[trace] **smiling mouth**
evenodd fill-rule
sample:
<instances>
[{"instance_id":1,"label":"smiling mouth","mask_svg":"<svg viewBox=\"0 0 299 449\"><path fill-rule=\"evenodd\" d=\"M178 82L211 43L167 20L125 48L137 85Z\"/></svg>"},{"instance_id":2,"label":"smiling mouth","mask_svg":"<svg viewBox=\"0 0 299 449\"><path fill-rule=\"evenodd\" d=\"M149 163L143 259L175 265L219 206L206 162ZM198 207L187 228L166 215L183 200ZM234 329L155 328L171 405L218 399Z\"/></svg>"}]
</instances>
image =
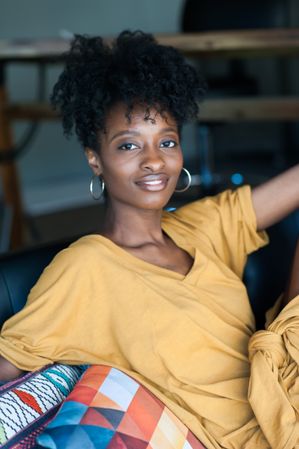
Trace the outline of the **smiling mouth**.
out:
<instances>
[{"instance_id":1,"label":"smiling mouth","mask_svg":"<svg viewBox=\"0 0 299 449\"><path fill-rule=\"evenodd\" d=\"M137 184L141 189L149 191L158 191L163 190L166 186L168 182L168 177L165 176L154 179L147 179L145 178L141 180L136 182L136 186Z\"/></svg>"}]
</instances>

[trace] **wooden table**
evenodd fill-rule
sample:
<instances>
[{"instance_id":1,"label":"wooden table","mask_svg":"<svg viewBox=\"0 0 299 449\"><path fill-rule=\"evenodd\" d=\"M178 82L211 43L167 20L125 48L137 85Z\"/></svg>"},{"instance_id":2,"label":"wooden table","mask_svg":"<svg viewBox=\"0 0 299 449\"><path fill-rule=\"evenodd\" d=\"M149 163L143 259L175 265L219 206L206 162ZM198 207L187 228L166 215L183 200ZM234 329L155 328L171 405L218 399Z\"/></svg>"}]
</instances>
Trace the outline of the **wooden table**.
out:
<instances>
[{"instance_id":1,"label":"wooden table","mask_svg":"<svg viewBox=\"0 0 299 449\"><path fill-rule=\"evenodd\" d=\"M299 52L299 28L288 29L251 30L178 34L161 34L155 36L161 44L175 46L186 56L192 58L220 58L285 57L297 56ZM62 39L50 40L28 40L10 41L0 40L0 153L13 148L13 139L11 129L11 123L15 120L37 121L42 120L57 120L58 116L50 108L48 104L32 103L28 104L13 104L9 102L5 82L5 68L10 62L51 64L63 62L63 53L68 50L70 42ZM201 106L200 119L206 121L240 121L244 120L265 121L285 120L290 121L298 121L299 115L299 97L288 97L221 99L209 99ZM12 205L14 214L13 224L12 247L22 246L23 236L23 214L19 181L15 162L0 165L3 186L4 200L7 204Z\"/></svg>"}]
</instances>

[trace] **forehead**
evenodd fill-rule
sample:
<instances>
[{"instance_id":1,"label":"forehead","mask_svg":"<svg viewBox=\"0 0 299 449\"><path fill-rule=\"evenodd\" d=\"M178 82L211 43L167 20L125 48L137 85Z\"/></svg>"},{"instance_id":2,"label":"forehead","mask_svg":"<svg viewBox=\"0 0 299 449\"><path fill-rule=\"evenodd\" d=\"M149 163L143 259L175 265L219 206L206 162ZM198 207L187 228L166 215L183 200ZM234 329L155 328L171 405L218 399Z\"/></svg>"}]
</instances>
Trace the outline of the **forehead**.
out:
<instances>
[{"instance_id":1,"label":"forehead","mask_svg":"<svg viewBox=\"0 0 299 449\"><path fill-rule=\"evenodd\" d=\"M105 125L105 129L106 133L117 128L130 129L136 126L141 126L146 124L155 125L159 127L171 126L177 129L177 124L173 117L166 111L160 114L157 109L139 105L135 105L132 110L129 110L127 105L121 103L117 103L111 107L106 115Z\"/></svg>"}]
</instances>

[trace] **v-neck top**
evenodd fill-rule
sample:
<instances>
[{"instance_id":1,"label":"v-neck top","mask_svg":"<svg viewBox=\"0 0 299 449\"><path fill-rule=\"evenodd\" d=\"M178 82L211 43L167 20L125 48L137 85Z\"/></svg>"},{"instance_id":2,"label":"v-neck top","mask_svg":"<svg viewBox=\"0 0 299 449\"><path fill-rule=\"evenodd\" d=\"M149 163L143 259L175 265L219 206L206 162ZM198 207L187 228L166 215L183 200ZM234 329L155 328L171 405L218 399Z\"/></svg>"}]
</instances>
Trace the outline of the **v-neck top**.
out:
<instances>
[{"instance_id":1,"label":"v-neck top","mask_svg":"<svg viewBox=\"0 0 299 449\"><path fill-rule=\"evenodd\" d=\"M241 280L248 254L267 243L266 234L256 232L256 220L249 187L245 186L234 191L226 191L218 195L193 202L175 211L163 213L162 228L172 240L195 259L190 271L185 275L152 264L138 258L101 235L94 234L83 237L58 254L46 269L30 292L26 306L3 325L0 340L0 353L20 369L35 370L49 363L60 362L71 364L108 364L123 370L148 387L209 447L219 448L253 447L262 437L247 398L249 375L248 342L255 330L254 319L245 287ZM251 445L244 445L250 439Z\"/></svg>"}]
</instances>

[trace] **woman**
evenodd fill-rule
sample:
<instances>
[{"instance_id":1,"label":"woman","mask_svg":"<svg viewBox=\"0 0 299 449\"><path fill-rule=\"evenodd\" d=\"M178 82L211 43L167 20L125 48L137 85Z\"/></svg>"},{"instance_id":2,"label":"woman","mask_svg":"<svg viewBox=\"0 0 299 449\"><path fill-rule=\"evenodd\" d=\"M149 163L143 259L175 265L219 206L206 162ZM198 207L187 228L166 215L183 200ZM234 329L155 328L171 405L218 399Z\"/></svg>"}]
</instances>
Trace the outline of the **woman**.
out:
<instances>
[{"instance_id":1,"label":"woman","mask_svg":"<svg viewBox=\"0 0 299 449\"><path fill-rule=\"evenodd\" d=\"M67 58L66 67L54 89L53 103L61 109L65 131L68 135L74 127L93 173L108 196L107 212L102 229L96 234L83 237L56 256L31 292L25 308L4 324L0 340L0 378L6 380L56 361L72 364L107 364L120 368L144 384L169 406L208 448L243 448L294 447L298 441L297 406L298 387L296 381L298 372L296 315L298 316L299 298L293 299L266 331L255 333L253 316L241 277L247 255L268 241L262 231L296 208L299 202L298 166L252 191L247 187L192 203L172 213L162 212L174 191L183 168L180 134L181 124L197 115L197 104L204 87L197 74L174 49L160 46L148 34L123 32L110 49L100 38L76 37ZM298 289L292 280L285 303L294 297ZM288 333L290 322L293 334Z\"/></svg>"}]
</instances>

